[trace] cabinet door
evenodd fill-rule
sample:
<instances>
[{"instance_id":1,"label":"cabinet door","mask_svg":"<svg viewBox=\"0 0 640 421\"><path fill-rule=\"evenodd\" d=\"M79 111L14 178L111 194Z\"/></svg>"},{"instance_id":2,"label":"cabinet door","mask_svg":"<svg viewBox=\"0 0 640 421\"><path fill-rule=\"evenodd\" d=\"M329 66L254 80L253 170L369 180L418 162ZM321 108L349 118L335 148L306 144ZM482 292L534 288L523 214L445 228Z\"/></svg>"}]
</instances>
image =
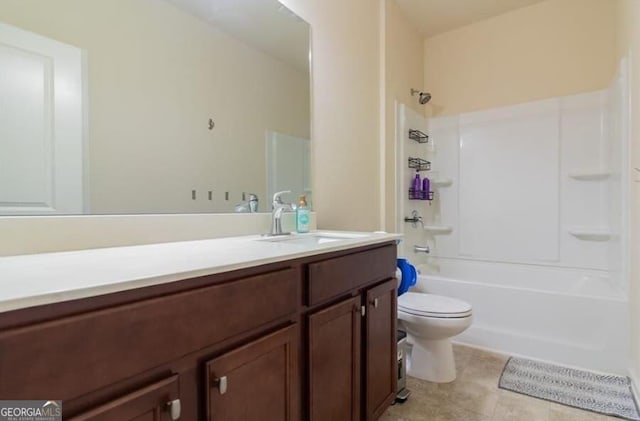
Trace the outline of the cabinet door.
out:
<instances>
[{"instance_id":1,"label":"cabinet door","mask_svg":"<svg viewBox=\"0 0 640 421\"><path fill-rule=\"evenodd\" d=\"M248 344L212 360L206 364L207 400L207 415L210 421L292 421L300 419L298 405L299 397L297 393L298 383L298 333L297 326L290 326Z\"/></svg>"},{"instance_id":2,"label":"cabinet door","mask_svg":"<svg viewBox=\"0 0 640 421\"><path fill-rule=\"evenodd\" d=\"M71 418L70 421L171 421L180 419L180 402L178 398L178 376L176 375L134 392L79 415Z\"/></svg>"},{"instance_id":3,"label":"cabinet door","mask_svg":"<svg viewBox=\"0 0 640 421\"><path fill-rule=\"evenodd\" d=\"M317 312L309 317L309 382L310 420L315 421L339 420L344 421L360 421L360 394L361 372L360 368L361 328L361 301L359 297L346 300L324 310Z\"/></svg>"},{"instance_id":4,"label":"cabinet door","mask_svg":"<svg viewBox=\"0 0 640 421\"><path fill-rule=\"evenodd\" d=\"M397 380L397 362L396 353L397 343L396 336L397 314L397 281L393 279L367 291L366 295L367 303L365 340L366 348L366 370L365 377L366 399L366 420L376 420L395 399Z\"/></svg>"}]
</instances>

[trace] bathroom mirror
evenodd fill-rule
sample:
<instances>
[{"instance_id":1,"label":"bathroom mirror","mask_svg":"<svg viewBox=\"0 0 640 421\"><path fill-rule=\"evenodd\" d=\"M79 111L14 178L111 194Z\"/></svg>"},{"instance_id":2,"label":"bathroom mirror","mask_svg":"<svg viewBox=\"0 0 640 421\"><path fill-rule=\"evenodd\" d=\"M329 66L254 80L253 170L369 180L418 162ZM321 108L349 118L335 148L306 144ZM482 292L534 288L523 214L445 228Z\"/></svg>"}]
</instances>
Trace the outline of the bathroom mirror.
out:
<instances>
[{"instance_id":1,"label":"bathroom mirror","mask_svg":"<svg viewBox=\"0 0 640 421\"><path fill-rule=\"evenodd\" d=\"M310 112L309 25L275 0L19 0L0 0L0 215L199 213L249 211L251 194L259 197L257 211L270 212L273 191L293 190L284 200L295 201L300 194L310 195Z\"/></svg>"}]
</instances>

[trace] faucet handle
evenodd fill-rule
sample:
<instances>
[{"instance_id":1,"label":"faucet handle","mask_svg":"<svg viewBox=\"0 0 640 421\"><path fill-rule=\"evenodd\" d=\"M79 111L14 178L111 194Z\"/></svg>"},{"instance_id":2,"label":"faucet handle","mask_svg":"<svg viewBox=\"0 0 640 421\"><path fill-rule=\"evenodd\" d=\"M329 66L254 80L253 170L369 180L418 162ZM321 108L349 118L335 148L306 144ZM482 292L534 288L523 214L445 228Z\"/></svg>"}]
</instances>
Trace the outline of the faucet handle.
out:
<instances>
[{"instance_id":1,"label":"faucet handle","mask_svg":"<svg viewBox=\"0 0 640 421\"><path fill-rule=\"evenodd\" d=\"M281 195L291 193L290 189L289 191L282 191L274 193L273 198L273 204L281 204L283 203L281 197Z\"/></svg>"}]
</instances>

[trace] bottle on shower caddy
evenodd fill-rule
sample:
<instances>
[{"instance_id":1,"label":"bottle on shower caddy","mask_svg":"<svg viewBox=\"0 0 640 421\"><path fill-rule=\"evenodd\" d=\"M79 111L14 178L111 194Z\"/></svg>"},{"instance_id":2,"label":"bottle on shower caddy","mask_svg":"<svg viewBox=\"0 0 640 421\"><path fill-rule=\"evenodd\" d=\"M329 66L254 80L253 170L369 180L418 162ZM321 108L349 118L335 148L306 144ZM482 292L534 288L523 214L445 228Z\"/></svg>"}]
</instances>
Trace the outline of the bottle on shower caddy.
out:
<instances>
[{"instance_id":1,"label":"bottle on shower caddy","mask_svg":"<svg viewBox=\"0 0 640 421\"><path fill-rule=\"evenodd\" d=\"M416 173L414 180L413 178L412 190L410 195L410 199L419 199L421 196L421 189L422 185L421 178L418 170Z\"/></svg>"},{"instance_id":2,"label":"bottle on shower caddy","mask_svg":"<svg viewBox=\"0 0 640 421\"><path fill-rule=\"evenodd\" d=\"M422 199L428 200L430 195L430 179L425 176L423 180L422 181Z\"/></svg>"}]
</instances>

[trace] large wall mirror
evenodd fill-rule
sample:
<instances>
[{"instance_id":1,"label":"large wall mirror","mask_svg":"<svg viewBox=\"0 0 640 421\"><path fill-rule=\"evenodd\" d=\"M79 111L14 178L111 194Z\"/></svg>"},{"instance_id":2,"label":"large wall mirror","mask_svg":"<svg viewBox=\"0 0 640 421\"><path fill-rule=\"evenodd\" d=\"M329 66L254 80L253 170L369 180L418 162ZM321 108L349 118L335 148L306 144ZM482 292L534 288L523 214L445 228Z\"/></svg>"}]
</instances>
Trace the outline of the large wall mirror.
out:
<instances>
[{"instance_id":1,"label":"large wall mirror","mask_svg":"<svg viewBox=\"0 0 640 421\"><path fill-rule=\"evenodd\" d=\"M0 0L0 215L196 213L270 211L273 191L292 190L284 199L295 202L300 194L310 195L310 101L309 26L276 0Z\"/></svg>"}]
</instances>

